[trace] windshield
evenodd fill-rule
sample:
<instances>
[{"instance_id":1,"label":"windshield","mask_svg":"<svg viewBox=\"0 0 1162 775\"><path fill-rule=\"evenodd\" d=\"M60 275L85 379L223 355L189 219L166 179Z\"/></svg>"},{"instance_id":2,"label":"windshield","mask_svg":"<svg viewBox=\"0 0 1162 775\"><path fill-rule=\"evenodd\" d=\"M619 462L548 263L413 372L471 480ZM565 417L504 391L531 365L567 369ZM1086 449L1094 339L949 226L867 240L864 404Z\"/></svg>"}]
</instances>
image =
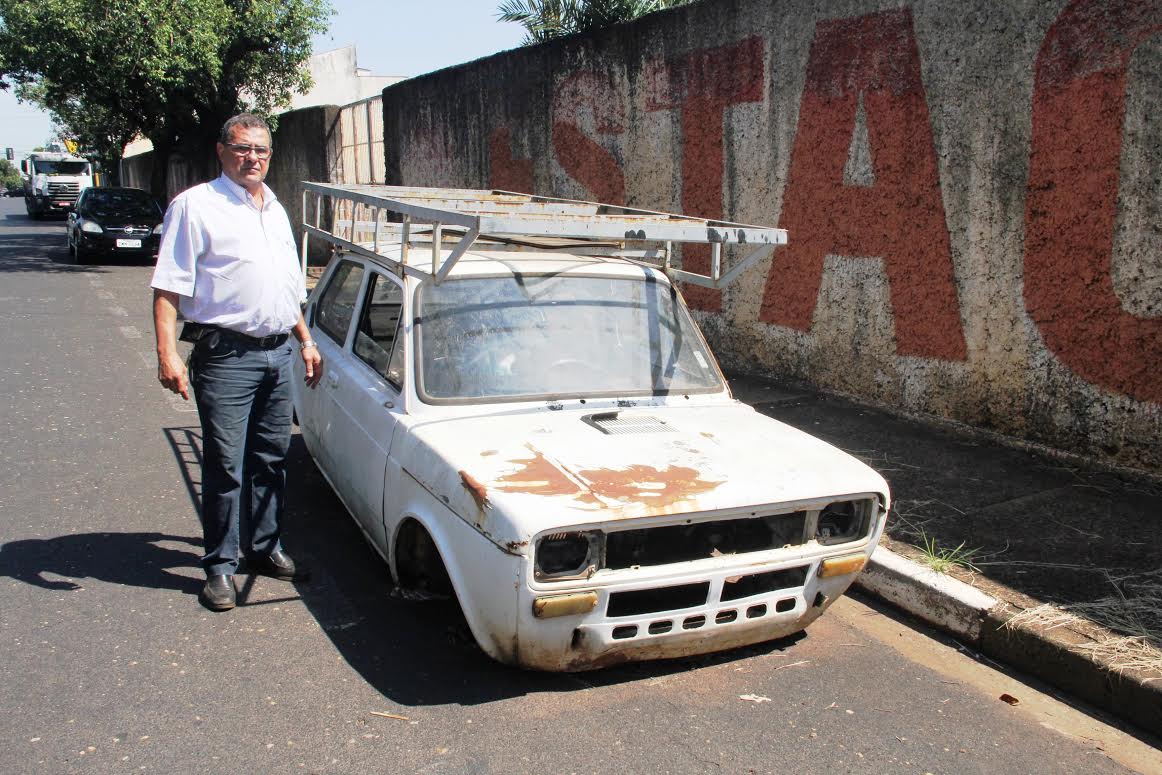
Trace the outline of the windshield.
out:
<instances>
[{"instance_id":1,"label":"windshield","mask_svg":"<svg viewBox=\"0 0 1162 775\"><path fill-rule=\"evenodd\" d=\"M34 166L36 174L59 175L89 175L89 163L84 161L60 161L34 160Z\"/></svg>"},{"instance_id":2,"label":"windshield","mask_svg":"<svg viewBox=\"0 0 1162 775\"><path fill-rule=\"evenodd\" d=\"M83 214L89 217L100 218L160 218L162 214L158 205L149 194L143 191L105 191L98 189L91 189L84 199L83 206Z\"/></svg>"},{"instance_id":3,"label":"windshield","mask_svg":"<svg viewBox=\"0 0 1162 775\"><path fill-rule=\"evenodd\" d=\"M421 395L435 402L463 399L489 400L604 395L661 395L678 392L715 392L722 389L719 373L692 321L671 287L644 270L641 278L608 278L553 275L451 279L438 286L429 280L420 287L417 312L418 382Z\"/></svg>"}]
</instances>

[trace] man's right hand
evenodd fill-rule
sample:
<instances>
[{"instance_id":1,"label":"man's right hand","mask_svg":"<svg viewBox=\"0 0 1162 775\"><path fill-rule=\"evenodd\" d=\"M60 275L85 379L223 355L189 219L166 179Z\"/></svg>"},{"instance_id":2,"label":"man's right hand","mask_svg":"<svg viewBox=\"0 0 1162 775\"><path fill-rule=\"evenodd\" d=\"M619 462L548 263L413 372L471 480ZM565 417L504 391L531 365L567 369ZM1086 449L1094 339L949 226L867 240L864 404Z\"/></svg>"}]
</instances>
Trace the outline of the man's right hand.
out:
<instances>
[{"instance_id":1,"label":"man's right hand","mask_svg":"<svg viewBox=\"0 0 1162 775\"><path fill-rule=\"evenodd\" d=\"M181 395L185 400L189 400L188 370L180 356L176 352L165 355L159 355L158 364L158 379L161 384L173 392Z\"/></svg>"},{"instance_id":2,"label":"man's right hand","mask_svg":"<svg viewBox=\"0 0 1162 775\"><path fill-rule=\"evenodd\" d=\"M163 386L189 400L188 369L177 351L176 325L179 301L177 294L155 288L153 309L158 360L158 380Z\"/></svg>"}]
</instances>

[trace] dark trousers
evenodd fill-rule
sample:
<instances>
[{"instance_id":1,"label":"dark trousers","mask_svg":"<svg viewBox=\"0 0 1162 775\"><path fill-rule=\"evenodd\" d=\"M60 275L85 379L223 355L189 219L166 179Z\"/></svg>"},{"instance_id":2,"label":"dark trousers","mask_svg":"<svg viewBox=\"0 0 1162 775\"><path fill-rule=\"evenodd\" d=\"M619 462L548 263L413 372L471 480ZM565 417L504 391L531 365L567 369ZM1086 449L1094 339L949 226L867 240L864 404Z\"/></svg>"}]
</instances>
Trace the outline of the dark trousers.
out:
<instances>
[{"instance_id":1,"label":"dark trousers","mask_svg":"<svg viewBox=\"0 0 1162 775\"><path fill-rule=\"evenodd\" d=\"M235 573L241 551L247 555L266 555L280 548L280 521L283 507L286 456L291 436L292 410L290 391L292 347L288 341L268 350L241 339L213 336L196 344L192 363L195 396L202 428L203 448L202 485L202 518L205 554L201 563L207 575Z\"/></svg>"}]
</instances>

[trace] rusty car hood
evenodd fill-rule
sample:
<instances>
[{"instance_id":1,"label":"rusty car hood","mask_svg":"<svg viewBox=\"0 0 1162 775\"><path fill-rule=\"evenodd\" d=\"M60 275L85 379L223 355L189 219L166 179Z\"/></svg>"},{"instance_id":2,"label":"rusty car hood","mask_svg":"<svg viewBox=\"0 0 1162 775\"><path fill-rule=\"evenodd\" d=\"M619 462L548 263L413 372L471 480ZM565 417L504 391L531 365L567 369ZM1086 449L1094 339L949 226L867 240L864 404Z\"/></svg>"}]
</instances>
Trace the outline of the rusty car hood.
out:
<instances>
[{"instance_id":1,"label":"rusty car hood","mask_svg":"<svg viewBox=\"0 0 1162 775\"><path fill-rule=\"evenodd\" d=\"M600 413L570 410L497 415L417 423L401 442L412 449L399 451L408 473L457 513L502 546L520 547L539 531L620 520L746 508L867 492L888 493L886 481L866 464L820 440L733 401L701 406L654 406L620 411L612 423L602 423ZM595 425L616 426L616 432L606 433Z\"/></svg>"}]
</instances>

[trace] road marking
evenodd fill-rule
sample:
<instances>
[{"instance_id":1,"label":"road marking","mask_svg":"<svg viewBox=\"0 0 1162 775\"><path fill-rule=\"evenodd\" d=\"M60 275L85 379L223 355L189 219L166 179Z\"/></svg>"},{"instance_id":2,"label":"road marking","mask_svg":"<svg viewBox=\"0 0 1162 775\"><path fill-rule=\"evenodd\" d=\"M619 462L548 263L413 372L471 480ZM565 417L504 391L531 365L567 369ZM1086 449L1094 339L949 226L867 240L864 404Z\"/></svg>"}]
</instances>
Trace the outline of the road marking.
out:
<instances>
[{"instance_id":1,"label":"road marking","mask_svg":"<svg viewBox=\"0 0 1162 775\"><path fill-rule=\"evenodd\" d=\"M108 291L101 290L103 291L97 291L95 295L99 298L104 299L114 299L114 294Z\"/></svg>"},{"instance_id":2,"label":"road marking","mask_svg":"<svg viewBox=\"0 0 1162 775\"><path fill-rule=\"evenodd\" d=\"M127 317L128 313L125 309L115 306L109 306L108 311L112 314L118 316Z\"/></svg>"},{"instance_id":3,"label":"road marking","mask_svg":"<svg viewBox=\"0 0 1162 775\"><path fill-rule=\"evenodd\" d=\"M104 280L94 275L90 275L88 279L91 285L95 287L104 287Z\"/></svg>"},{"instance_id":4,"label":"road marking","mask_svg":"<svg viewBox=\"0 0 1162 775\"><path fill-rule=\"evenodd\" d=\"M138 339L142 338L142 333L133 326L123 326L118 328L122 334L122 335L129 339Z\"/></svg>"}]
</instances>

